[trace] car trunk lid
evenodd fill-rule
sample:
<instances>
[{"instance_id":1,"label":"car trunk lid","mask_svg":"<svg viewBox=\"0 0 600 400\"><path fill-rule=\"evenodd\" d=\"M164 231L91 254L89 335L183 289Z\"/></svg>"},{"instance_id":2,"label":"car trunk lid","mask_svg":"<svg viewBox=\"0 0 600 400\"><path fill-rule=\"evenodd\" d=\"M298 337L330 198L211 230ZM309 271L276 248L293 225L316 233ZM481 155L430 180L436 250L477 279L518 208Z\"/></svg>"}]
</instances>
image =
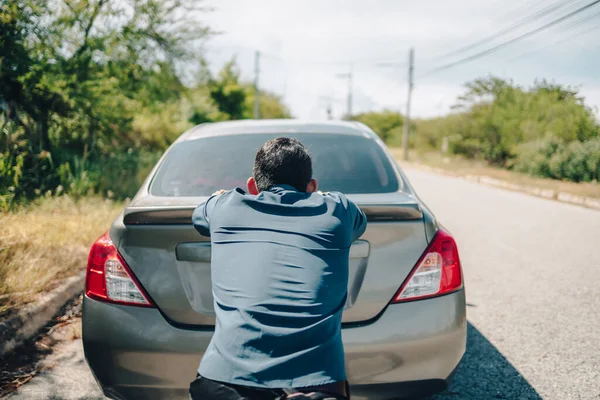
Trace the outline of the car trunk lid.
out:
<instances>
[{"instance_id":1,"label":"car trunk lid","mask_svg":"<svg viewBox=\"0 0 600 400\"><path fill-rule=\"evenodd\" d=\"M204 201L206 197L171 198L147 196L136 200L124 210L122 223L114 224L111 234L121 254L145 289L163 313L172 323L183 327L210 326L214 325L214 312L210 273L211 248L210 239L197 234L191 223L191 215L196 205ZM374 318L384 309L408 275L427 245L421 208L418 201L411 195L401 192L372 195L348 195L361 208L370 220L365 234L351 246L349 260L348 298L343 317L344 323L361 323Z\"/></svg>"}]
</instances>

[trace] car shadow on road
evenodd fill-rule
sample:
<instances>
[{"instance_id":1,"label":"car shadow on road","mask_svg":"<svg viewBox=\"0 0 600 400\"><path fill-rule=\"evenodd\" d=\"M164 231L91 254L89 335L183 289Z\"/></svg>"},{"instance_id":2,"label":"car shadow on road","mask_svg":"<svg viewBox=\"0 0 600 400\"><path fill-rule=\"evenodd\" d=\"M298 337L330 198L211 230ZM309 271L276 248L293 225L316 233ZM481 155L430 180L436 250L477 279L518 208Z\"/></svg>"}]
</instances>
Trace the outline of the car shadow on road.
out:
<instances>
[{"instance_id":1,"label":"car shadow on road","mask_svg":"<svg viewBox=\"0 0 600 400\"><path fill-rule=\"evenodd\" d=\"M427 400L500 399L541 400L542 398L530 384L482 333L470 323L468 323L467 332L467 349L463 359L457 370L449 389L445 392L427 399Z\"/></svg>"}]
</instances>

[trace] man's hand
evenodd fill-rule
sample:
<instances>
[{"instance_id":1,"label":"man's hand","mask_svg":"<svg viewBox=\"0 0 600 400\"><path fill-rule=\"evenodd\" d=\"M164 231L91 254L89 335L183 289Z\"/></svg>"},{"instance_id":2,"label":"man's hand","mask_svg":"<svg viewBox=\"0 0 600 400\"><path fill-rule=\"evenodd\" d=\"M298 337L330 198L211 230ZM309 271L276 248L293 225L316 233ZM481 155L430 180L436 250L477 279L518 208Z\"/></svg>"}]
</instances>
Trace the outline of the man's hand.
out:
<instances>
[{"instance_id":1,"label":"man's hand","mask_svg":"<svg viewBox=\"0 0 600 400\"><path fill-rule=\"evenodd\" d=\"M217 191L212 194L213 196L220 195L221 195L227 192L227 190L222 189Z\"/></svg>"}]
</instances>

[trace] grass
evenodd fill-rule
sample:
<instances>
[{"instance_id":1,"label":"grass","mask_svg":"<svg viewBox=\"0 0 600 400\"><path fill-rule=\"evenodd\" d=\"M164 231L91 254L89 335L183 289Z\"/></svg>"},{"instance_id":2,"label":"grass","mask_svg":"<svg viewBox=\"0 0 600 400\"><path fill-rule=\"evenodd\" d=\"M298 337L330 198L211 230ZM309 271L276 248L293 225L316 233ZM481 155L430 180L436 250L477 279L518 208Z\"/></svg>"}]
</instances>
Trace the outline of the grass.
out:
<instances>
[{"instance_id":1,"label":"grass","mask_svg":"<svg viewBox=\"0 0 600 400\"><path fill-rule=\"evenodd\" d=\"M109 227L111 222L118 214L123 204L95 197L85 198L76 201L66 195L61 197L44 198L18 211L0 214L0 317L6 314L10 311L34 300L38 293L50 290L60 284L63 279L74 275L85 269L89 247Z\"/></svg>"},{"instance_id":2,"label":"grass","mask_svg":"<svg viewBox=\"0 0 600 400\"><path fill-rule=\"evenodd\" d=\"M469 175L486 176L519 185L529 187L552 190L556 192L563 192L575 195L600 199L600 183L579 183L536 177L488 165L486 162L478 160L472 160L451 156L443 156L438 152L418 153L413 151L409 155L409 162L402 161L402 150L397 148L393 148L392 153L399 162L401 166L412 166L417 168L424 165L434 168L443 169L444 173L457 176L465 176Z\"/></svg>"}]
</instances>

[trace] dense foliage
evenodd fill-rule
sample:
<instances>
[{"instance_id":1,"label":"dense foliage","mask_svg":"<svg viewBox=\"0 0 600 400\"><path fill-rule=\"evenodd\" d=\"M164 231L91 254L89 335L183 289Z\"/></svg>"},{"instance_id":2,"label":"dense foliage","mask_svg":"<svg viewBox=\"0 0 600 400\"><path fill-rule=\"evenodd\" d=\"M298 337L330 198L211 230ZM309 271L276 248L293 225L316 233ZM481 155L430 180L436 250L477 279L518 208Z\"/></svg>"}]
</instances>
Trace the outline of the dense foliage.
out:
<instances>
[{"instance_id":1,"label":"dense foliage","mask_svg":"<svg viewBox=\"0 0 600 400\"><path fill-rule=\"evenodd\" d=\"M201 45L212 33L197 20L205 10L197 0L22 0L18 1L0 0L0 209L5 209L15 202L37 196L42 193L67 191L75 195L98 192L123 198L134 194L142 178L164 148L186 129L198 123L251 117L254 90L251 85L240 82L238 69L234 61L227 64L217 76L213 76L201 57ZM261 93L261 110L264 117L289 117L289 113L278 97L268 93Z\"/></svg>"},{"instance_id":2,"label":"dense foliage","mask_svg":"<svg viewBox=\"0 0 600 400\"><path fill-rule=\"evenodd\" d=\"M411 126L410 144L422 150L433 149L440 150L445 136L450 152L464 157L482 159L494 165L538 176L575 181L587 181L600 180L600 128L593 110L586 105L576 89L542 81L536 82L531 88L523 88L509 81L493 77L487 77L467 83L465 93L459 97L453 113L447 116L416 121L414 131ZM401 135L401 119L390 129L389 118L390 112L364 114L356 118L369 124L389 143L397 144Z\"/></svg>"},{"instance_id":3,"label":"dense foliage","mask_svg":"<svg viewBox=\"0 0 600 400\"><path fill-rule=\"evenodd\" d=\"M562 179L577 182L600 181L600 136L583 142L576 140L566 143L555 139L551 139L529 142L518 147L516 159L513 166L515 170L537 176L547 177L555 179Z\"/></svg>"},{"instance_id":4,"label":"dense foliage","mask_svg":"<svg viewBox=\"0 0 600 400\"><path fill-rule=\"evenodd\" d=\"M402 129L404 121L403 117L399 113L389 110L385 110L381 112L368 112L356 115L352 119L363 123L370 127L381 137L381 139L390 145L398 145L401 143Z\"/></svg>"}]
</instances>

